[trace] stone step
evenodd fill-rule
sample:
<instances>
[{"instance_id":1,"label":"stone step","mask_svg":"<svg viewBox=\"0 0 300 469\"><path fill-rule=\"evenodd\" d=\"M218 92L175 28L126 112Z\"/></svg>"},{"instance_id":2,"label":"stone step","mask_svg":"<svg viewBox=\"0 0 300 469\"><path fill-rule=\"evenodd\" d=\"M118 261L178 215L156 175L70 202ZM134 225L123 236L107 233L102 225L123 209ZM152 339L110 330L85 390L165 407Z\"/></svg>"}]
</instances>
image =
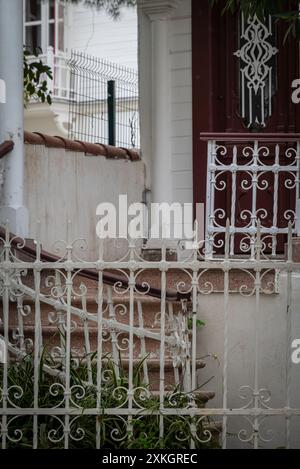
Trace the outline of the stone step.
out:
<instances>
[{"instance_id":1,"label":"stone step","mask_svg":"<svg viewBox=\"0 0 300 469\"><path fill-rule=\"evenodd\" d=\"M160 381L160 362L153 357L159 357L161 343L160 328L161 300L145 295L139 295L135 293L134 312L134 328L141 329L134 332L133 354L135 366L148 354L147 363L151 389L158 389ZM60 345L61 338L58 327L60 307L59 301L54 304L48 304L46 299L39 302L44 345L49 349ZM112 311L116 321L128 327L129 321L130 300L128 292L119 295L115 290L104 288L103 318L111 319ZM97 319L98 315L97 294L97 283L88 279L76 276L73 287L79 294L81 281L86 287L87 293L84 301L78 296L72 295L72 308L85 311ZM102 353L113 355L112 340L118 339L118 343L121 349L122 365L125 369L128 368L128 345L126 341L129 332L116 329L114 332L108 330L107 341L102 342ZM35 303L34 298L24 296L23 301L24 308L28 307L32 309L23 319L24 336L34 340L35 332ZM83 320L76 315L72 313L71 318L77 326L71 333L71 348L83 353L85 344L84 335ZM165 364L164 369L166 386L173 387L175 380L171 346L166 342L165 351ZM40 292L50 297L55 303L55 291L50 292L53 285L46 284L46 278L49 274L53 275L53 271L42 271ZM97 321L88 321L90 348L91 352L97 351ZM18 327L17 303L10 302L9 323L11 330ZM22 281L29 287L34 290L34 275L30 271ZM152 272L147 272L147 281L156 283L157 287L158 272L153 270ZM172 302L174 318L182 309L181 302ZM167 326L173 326L174 320L168 322L166 315L166 341L170 335L170 330ZM138 302L142 305L143 325L142 329L139 315ZM203 368L204 364L199 361L197 369ZM110 300L113 304L113 312L110 307ZM119 351L114 351L115 356L119 356ZM145 279L136 279L141 283ZM145 333L151 336L142 337ZM65 310L62 315L66 319Z\"/></svg>"},{"instance_id":2,"label":"stone step","mask_svg":"<svg viewBox=\"0 0 300 469\"><path fill-rule=\"evenodd\" d=\"M152 371L157 371L157 373L160 369L160 360L158 359L154 359L149 357L147 360L148 369ZM164 369L167 370L172 370L174 369L173 365L173 361L170 359L166 359L164 362ZM201 360L197 360L196 365L196 370L201 369L205 367L207 365ZM123 359L122 357L122 364L125 369L127 369L129 364L129 362L128 357L124 357ZM141 360L141 358L139 359L134 359L134 364L135 366L139 364Z\"/></svg>"},{"instance_id":3,"label":"stone step","mask_svg":"<svg viewBox=\"0 0 300 469\"><path fill-rule=\"evenodd\" d=\"M215 395L215 393L210 391L205 391L197 390L193 392L193 394L197 407L201 407L205 405L208 401L214 399ZM160 396L160 392L158 391L152 391L151 395L159 400ZM171 394L165 393L166 395L170 395Z\"/></svg>"},{"instance_id":4,"label":"stone step","mask_svg":"<svg viewBox=\"0 0 300 469\"><path fill-rule=\"evenodd\" d=\"M160 302L161 278L161 272L157 269L149 269L142 270L136 277L136 286L134 290L135 300L139 299L144 302ZM166 291L168 300L168 295L172 295L172 303L178 293L184 293L190 289L191 285L191 278L188 273L180 269L170 269L166 274ZM81 285L84 285L86 292L87 302L94 301L98 293L98 282L94 279L88 278L79 274L73 273L73 292L82 293ZM104 284L104 297L106 297L109 289L112 295L113 301L124 299L120 301L129 301L129 291L127 287L121 289L116 279L115 285L110 285ZM46 269L41 271L40 291L45 294L50 293L51 289L54 285L54 271ZM28 270L26 278L22 278L23 283L34 290L34 276L32 270ZM105 271L106 275L113 275L123 279L128 283L128 272L121 275L117 270ZM201 287L205 288L210 278L205 272L201 279ZM157 291L158 297L142 293L149 287ZM62 290L64 289L65 279L63 275L61 275ZM51 277L52 284L47 286L46 278ZM180 300L175 302L181 309ZM214 271L211 271L211 275L214 275ZM202 283L203 276L205 279ZM77 300L80 301L79 295Z\"/></svg>"},{"instance_id":5,"label":"stone step","mask_svg":"<svg viewBox=\"0 0 300 469\"><path fill-rule=\"evenodd\" d=\"M160 348L160 340L153 339L149 337L144 337L144 342L134 334L133 343L133 353L135 358L142 357L149 354L153 354L158 355ZM61 337L57 326L47 326L43 328L43 344L49 348L59 346ZM75 329L71 334L71 348L80 350L84 348L85 344L84 329L80 328L81 329ZM128 334L121 332L118 336L117 333L115 339L121 350L121 354L126 355L127 351L126 347L128 347L127 342ZM94 328L89 330L89 344L91 352L97 350L97 341L98 333L96 328ZM35 326L26 324L24 327L24 337L34 340L35 334ZM108 340L103 340L102 345L103 349L103 353L108 353L112 352L112 341L113 337L107 335ZM172 356L172 348L166 341L165 350L165 356L167 358ZM16 328L16 324L11 324L11 328L12 330ZM159 339L159 330L157 333Z\"/></svg>"},{"instance_id":6,"label":"stone step","mask_svg":"<svg viewBox=\"0 0 300 469\"><path fill-rule=\"evenodd\" d=\"M159 329L161 321L160 302L154 302L150 300L142 304L142 322L141 322L137 304L134 305L133 323L135 327L139 327L143 323L143 327L152 331ZM129 304L125 302L120 302L114 305L113 313L115 317L113 319L123 324L129 324ZM49 321L49 315L54 317L56 313L54 306L40 301L40 310L42 326L45 327L51 325ZM23 304L23 308L30 308L30 313L23 317L23 324L34 325L35 321L35 305L32 299L28 300L24 299ZM98 307L95 301L87 305L85 310L95 321L89 321L89 328L97 325ZM17 306L15 302L10 302L9 315L11 325L19 323L18 322ZM172 327L176 318L176 309L172 318L166 313L165 322L167 329ZM71 312L72 320L75 320L78 325L83 324L83 320L75 314ZM103 318L108 319L112 319L111 315L112 313L107 308L103 313ZM78 314L82 309L82 305L72 303L72 308L78 308ZM65 317L66 315L66 308L59 310L60 307L57 303L57 312L61 311Z\"/></svg>"}]
</instances>

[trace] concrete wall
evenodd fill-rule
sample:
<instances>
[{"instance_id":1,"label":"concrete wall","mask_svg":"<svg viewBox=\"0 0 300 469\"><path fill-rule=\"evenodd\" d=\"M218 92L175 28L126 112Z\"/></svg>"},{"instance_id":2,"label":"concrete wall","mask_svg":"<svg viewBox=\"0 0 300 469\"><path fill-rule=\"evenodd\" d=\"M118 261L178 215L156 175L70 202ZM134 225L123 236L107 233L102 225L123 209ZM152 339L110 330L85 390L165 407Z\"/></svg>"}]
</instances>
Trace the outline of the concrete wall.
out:
<instances>
[{"instance_id":1,"label":"concrete wall","mask_svg":"<svg viewBox=\"0 0 300 469\"><path fill-rule=\"evenodd\" d=\"M26 131L33 132L39 132L54 136L55 135L68 138L69 107L68 102L60 102L54 101L50 107L48 104L36 103L31 103L24 111L24 126Z\"/></svg>"},{"instance_id":2,"label":"concrete wall","mask_svg":"<svg viewBox=\"0 0 300 469\"><path fill-rule=\"evenodd\" d=\"M286 321L287 295L286 274L280 274L278 280L278 294L267 295L262 294L261 299L258 326L259 333L258 348L258 360L259 388L267 388L271 393L271 400L265 404L273 408L284 408L286 404L286 361L287 353L292 353L291 344L287 341L286 332ZM239 397L239 390L241 386L254 386L255 340L254 328L255 320L255 294L248 297L232 293L229 298L228 341L228 408L240 408L249 403L250 399L249 391L244 394L248 398L244 400ZM208 295L201 295L200 300L199 318L207 324L198 333L198 356L203 357L209 354L217 354L218 360L211 357L205 359L207 366L200 372L198 385L213 377L212 381L204 387L217 393L215 399L209 402L209 407L217 408L222 407L222 380L224 349L224 297L221 292ZM285 418L280 416L266 418L261 427L261 437L268 438L268 429L273 429L274 439L268 443L260 442L260 446L274 448L285 446ZM228 417L228 447L250 448L252 443L242 443L238 441L237 435L240 430L245 429L249 432L251 428L245 417ZM300 274L296 272L293 276L292 313L292 340L300 337L300 316L299 311L300 293ZM292 396L291 407L300 408L300 365L292 364L291 383ZM300 448L300 417L292 417L291 422L291 447ZM215 420L222 421L220 416Z\"/></svg>"},{"instance_id":3,"label":"concrete wall","mask_svg":"<svg viewBox=\"0 0 300 469\"><path fill-rule=\"evenodd\" d=\"M71 238L86 238L89 247L88 252L82 252L80 256L91 260L97 259L98 247L98 239L96 235L96 224L99 218L96 214L96 206L102 202L112 202L118 207L118 194L128 194L128 204L142 201L142 195L144 188L144 165L142 161L130 162L123 160L109 160L99 156L88 156L78 152L66 151L62 149L50 148L43 146L25 145L26 154L25 163L25 190L26 198L25 202L29 213L29 227L30 237L36 236L37 223L39 219L41 226L41 238L43 242L44 249L54 252L53 243L57 240L66 240L67 232L67 221L71 220ZM120 240L121 249L118 251L112 241L105 243L105 256L113 260L122 255L124 243Z\"/></svg>"}]
</instances>

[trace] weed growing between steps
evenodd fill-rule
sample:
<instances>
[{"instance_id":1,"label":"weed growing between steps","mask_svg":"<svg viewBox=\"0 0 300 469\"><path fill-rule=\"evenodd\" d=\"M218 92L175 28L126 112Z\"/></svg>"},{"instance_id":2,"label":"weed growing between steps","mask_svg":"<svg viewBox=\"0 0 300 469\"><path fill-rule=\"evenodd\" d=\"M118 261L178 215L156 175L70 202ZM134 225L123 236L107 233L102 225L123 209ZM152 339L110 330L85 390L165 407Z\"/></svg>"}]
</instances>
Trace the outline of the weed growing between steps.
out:
<instances>
[{"instance_id":1,"label":"weed growing between steps","mask_svg":"<svg viewBox=\"0 0 300 469\"><path fill-rule=\"evenodd\" d=\"M69 430L69 448L96 448L96 431L100 432L101 448L144 449L166 448L171 449L188 449L193 439L196 448L218 448L218 431L209 419L198 416L198 420L188 416L170 415L163 417L164 427L164 437L160 438L161 415L159 411L159 398L143 385L142 378L143 359L134 368L133 377L134 395L133 408L142 410L132 417L128 426L128 415L108 415L104 409L122 409L128 407L128 374L120 365L116 374L116 366L108 355L102 361L102 369L100 411L98 415L87 415L83 414L97 407L97 377L96 354L90 355L92 365L89 370L85 359L70 359L70 384L69 405L71 409L81 409L77 416L70 415ZM51 354L44 351L41 358L38 377L38 406L34 406L34 356L30 354L15 362L8 365L8 407L51 409L50 415L38 415L37 422L38 448L60 449L64 447L64 433L65 415L56 415L56 409L65 409L65 385L64 381L65 365L55 360ZM8 435L6 444L10 448L32 448L34 419L32 415L7 416ZM164 407L180 409L189 406L190 402L189 396L178 387L164 395ZM3 364L0 368L0 379L3 384ZM195 406L204 407L202 402L195 400ZM194 424L194 437L191 433L191 424ZM54 371L56 376L49 375L49 370ZM1 389L0 402L4 400Z\"/></svg>"}]
</instances>

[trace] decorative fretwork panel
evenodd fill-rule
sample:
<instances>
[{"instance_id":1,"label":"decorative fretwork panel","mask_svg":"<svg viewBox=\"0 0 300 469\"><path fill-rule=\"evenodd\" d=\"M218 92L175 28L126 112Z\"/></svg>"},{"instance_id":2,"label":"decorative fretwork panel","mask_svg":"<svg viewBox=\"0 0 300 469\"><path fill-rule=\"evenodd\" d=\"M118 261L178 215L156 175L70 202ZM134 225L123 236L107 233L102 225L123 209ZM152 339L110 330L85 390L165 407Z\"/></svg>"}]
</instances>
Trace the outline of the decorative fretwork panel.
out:
<instances>
[{"instance_id":1,"label":"decorative fretwork panel","mask_svg":"<svg viewBox=\"0 0 300 469\"><path fill-rule=\"evenodd\" d=\"M276 69L276 57L278 50L275 46L275 38L274 23L270 17L263 23L257 16L245 18L243 14L241 15L240 38L240 44L239 48L234 54L239 60L240 86L240 114L248 128L259 127L265 128L267 119L272 115L272 97L275 93L277 84Z\"/></svg>"}]
</instances>

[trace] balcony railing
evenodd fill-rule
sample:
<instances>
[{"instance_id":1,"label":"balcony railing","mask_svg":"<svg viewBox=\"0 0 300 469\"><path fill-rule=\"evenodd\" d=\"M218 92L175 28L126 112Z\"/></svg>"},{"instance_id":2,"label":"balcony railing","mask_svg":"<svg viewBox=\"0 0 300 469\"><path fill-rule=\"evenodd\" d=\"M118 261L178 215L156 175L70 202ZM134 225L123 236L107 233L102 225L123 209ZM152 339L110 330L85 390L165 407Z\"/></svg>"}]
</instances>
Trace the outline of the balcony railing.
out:
<instances>
[{"instance_id":1,"label":"balcony railing","mask_svg":"<svg viewBox=\"0 0 300 469\"><path fill-rule=\"evenodd\" d=\"M49 46L45 53L39 55L39 59L44 63L50 67L53 73L53 80L46 77L48 89L52 91L52 98L55 100L65 100L69 101L71 95L70 90L70 72L68 64L68 57L66 53L62 52L58 52L54 53L53 47ZM37 58L32 57L33 61Z\"/></svg>"},{"instance_id":2,"label":"balcony railing","mask_svg":"<svg viewBox=\"0 0 300 469\"><path fill-rule=\"evenodd\" d=\"M229 219L230 245L230 255L250 255L253 259L254 253L254 242L257 232L258 221L261 227L262 241L265 246L265 251L274 256L283 252L287 234L289 221L291 222L293 233L296 233L296 209L299 193L300 134L228 134L202 134L201 139L207 141L207 188L206 211L206 254L209 258L222 253L224 249L226 226L226 220Z\"/></svg>"}]
</instances>

